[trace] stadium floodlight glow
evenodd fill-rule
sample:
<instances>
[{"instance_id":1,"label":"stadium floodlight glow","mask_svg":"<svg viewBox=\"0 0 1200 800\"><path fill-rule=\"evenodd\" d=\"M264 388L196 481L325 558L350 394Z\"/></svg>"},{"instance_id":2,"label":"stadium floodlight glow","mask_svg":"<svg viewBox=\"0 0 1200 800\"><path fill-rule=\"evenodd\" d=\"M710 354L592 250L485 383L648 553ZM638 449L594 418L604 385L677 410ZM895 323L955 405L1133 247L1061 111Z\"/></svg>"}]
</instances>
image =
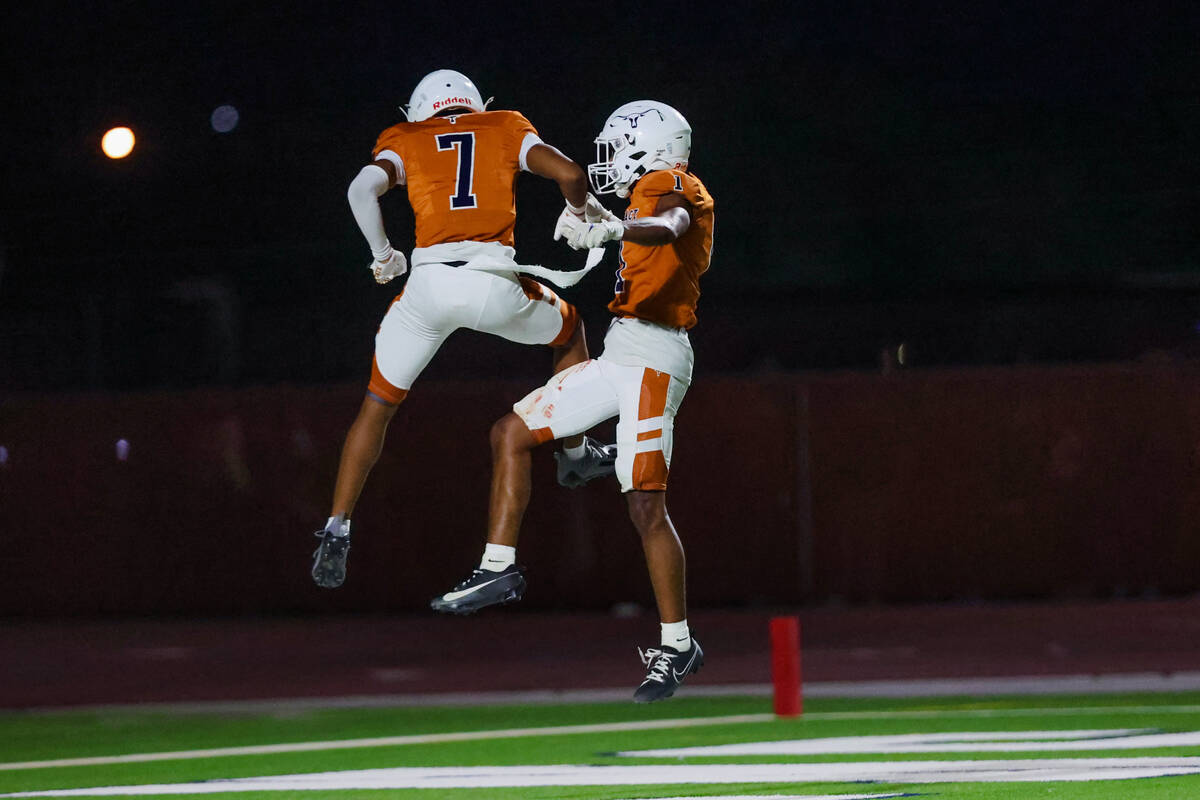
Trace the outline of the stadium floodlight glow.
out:
<instances>
[{"instance_id":1,"label":"stadium floodlight glow","mask_svg":"<svg viewBox=\"0 0 1200 800\"><path fill-rule=\"evenodd\" d=\"M120 159L128 156L134 147L135 137L131 129L127 127L122 126L110 129L104 135L101 142L101 147L106 156L112 159Z\"/></svg>"}]
</instances>

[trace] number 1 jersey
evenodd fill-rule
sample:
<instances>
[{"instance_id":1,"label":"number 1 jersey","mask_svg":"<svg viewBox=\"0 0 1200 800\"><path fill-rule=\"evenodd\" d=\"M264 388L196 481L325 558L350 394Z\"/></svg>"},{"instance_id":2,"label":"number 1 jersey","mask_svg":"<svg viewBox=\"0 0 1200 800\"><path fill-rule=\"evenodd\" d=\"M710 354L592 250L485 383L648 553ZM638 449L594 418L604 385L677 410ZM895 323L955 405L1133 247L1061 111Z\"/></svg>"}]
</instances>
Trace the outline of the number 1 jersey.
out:
<instances>
[{"instance_id":1,"label":"number 1 jersey","mask_svg":"<svg viewBox=\"0 0 1200 800\"><path fill-rule=\"evenodd\" d=\"M608 308L616 315L640 318L673 328L689 329L697 323L696 310L700 293L699 278L709 267L713 242L713 199L702 182L692 174L678 169L652 171L640 178L634 186L625 216L627 220L653 216L662 197L672 193L681 195L690 210L691 223L687 231L673 243L659 246L639 245L627 240L622 243L621 262L614 298Z\"/></svg>"},{"instance_id":2,"label":"number 1 jersey","mask_svg":"<svg viewBox=\"0 0 1200 800\"><path fill-rule=\"evenodd\" d=\"M422 248L442 243L466 241L494 241L512 247L515 218L515 180L523 165L523 156L532 145L541 142L534 127L519 112L503 110L437 117L414 123L402 122L381 132L373 152L377 159L399 160L398 181L406 183L409 200L414 213L416 246Z\"/></svg>"}]
</instances>

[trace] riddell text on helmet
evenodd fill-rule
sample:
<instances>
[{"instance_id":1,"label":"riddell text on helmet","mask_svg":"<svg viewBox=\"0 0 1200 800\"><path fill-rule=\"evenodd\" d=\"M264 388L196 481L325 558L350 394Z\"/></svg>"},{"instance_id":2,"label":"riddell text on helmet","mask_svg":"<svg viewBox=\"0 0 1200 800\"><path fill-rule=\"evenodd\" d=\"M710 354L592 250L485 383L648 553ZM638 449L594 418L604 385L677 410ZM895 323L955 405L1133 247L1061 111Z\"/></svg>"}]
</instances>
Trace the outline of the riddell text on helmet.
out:
<instances>
[{"instance_id":1,"label":"riddell text on helmet","mask_svg":"<svg viewBox=\"0 0 1200 800\"><path fill-rule=\"evenodd\" d=\"M436 101L433 105L434 110L450 105L459 105L470 104L472 100L466 97L455 97Z\"/></svg>"}]
</instances>

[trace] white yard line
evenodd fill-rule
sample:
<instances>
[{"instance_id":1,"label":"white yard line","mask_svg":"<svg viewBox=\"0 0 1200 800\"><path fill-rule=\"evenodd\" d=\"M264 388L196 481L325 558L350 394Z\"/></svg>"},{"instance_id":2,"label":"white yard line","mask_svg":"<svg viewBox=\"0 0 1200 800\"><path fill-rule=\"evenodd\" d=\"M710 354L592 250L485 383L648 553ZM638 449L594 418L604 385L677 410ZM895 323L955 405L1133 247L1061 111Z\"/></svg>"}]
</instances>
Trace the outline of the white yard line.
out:
<instances>
[{"instance_id":1,"label":"white yard line","mask_svg":"<svg viewBox=\"0 0 1200 800\"><path fill-rule=\"evenodd\" d=\"M709 726L728 724L763 723L776 721L774 714L763 713L674 719L506 729L275 744L34 761L0 763L0 771L5 771L173 760L410 745L482 740ZM831 721L865 719L988 718L1011 717L1114 715L1139 715L1157 713L1200 714L1200 705L1138 705L1128 706L1053 707L1047 708L902 710L888 711L813 712L804 714L801 719L816 721Z\"/></svg>"},{"instance_id":2,"label":"white yard line","mask_svg":"<svg viewBox=\"0 0 1200 800\"><path fill-rule=\"evenodd\" d=\"M53 767L73 767L184 759L193 759L396 746L499 739L615 732L767 722L775 718L771 714L746 714L715 717L706 717L507 729L338 740L288 743L248 746L35 761L0 763L0 770L23 770Z\"/></svg>"},{"instance_id":3,"label":"white yard line","mask_svg":"<svg viewBox=\"0 0 1200 800\"><path fill-rule=\"evenodd\" d=\"M679 759L688 758L726 758L752 756L827 756L855 754L878 754L1021 753L1054 754L1091 751L1154 750L1168 748L1195 748L1200 745L1200 731L1160 733L1153 730L1123 729L1102 729L1098 730L987 731L850 736L739 742L709 745L659 748L618 752L617 756Z\"/></svg>"},{"instance_id":4,"label":"white yard line","mask_svg":"<svg viewBox=\"0 0 1200 800\"><path fill-rule=\"evenodd\" d=\"M766 713L724 716L462 732L308 742L20 762L0 763L0 771L249 755L426 744L478 740L658 729L774 721L776 717ZM568 704L628 700L627 689L556 692L509 692L284 699L256 701L90 707L86 710L165 713L276 713L310 709L452 705L486 705L555 703ZM1068 676L870 682L865 684L806 684L806 696L923 696L919 690L935 683L941 689L933 695L1001 695L1015 693L1050 693L1050 689L1067 692L1087 693L1083 687L1093 687L1098 692L1179 689L1193 680L1200 686L1200 673ZM1200 705L1163 705L1145 704L1133 706L1094 706L1038 708L809 712L802 719L817 720L957 718L991 718L1037 716L1175 714L1200 713ZM739 684L735 685L687 687L686 692L693 696L770 696L771 684ZM886 684L898 694L877 695L878 684ZM857 695L842 688L857 686L867 690ZM85 710L77 707L45 712L54 713ZM900 694L905 686L912 694ZM1043 692L1031 690L1036 684Z\"/></svg>"},{"instance_id":5,"label":"white yard line","mask_svg":"<svg viewBox=\"0 0 1200 800\"><path fill-rule=\"evenodd\" d=\"M778 783L840 783L864 781L901 784L989 782L1093 781L1200 774L1200 758L1150 758L844 762L773 764L676 764L613 766L577 765L403 767L215 780L192 783L117 786L11 793L2 797L140 795L274 791L289 792L406 789L484 788L546 786L597 786Z\"/></svg>"}]
</instances>

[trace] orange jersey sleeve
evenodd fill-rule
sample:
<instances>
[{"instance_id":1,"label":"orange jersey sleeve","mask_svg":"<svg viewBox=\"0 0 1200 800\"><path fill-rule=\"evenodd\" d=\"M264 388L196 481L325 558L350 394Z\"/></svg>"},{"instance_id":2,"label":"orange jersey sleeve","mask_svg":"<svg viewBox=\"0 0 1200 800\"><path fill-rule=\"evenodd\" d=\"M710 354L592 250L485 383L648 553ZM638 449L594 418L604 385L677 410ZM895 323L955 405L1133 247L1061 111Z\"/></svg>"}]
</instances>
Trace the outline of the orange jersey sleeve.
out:
<instances>
[{"instance_id":1,"label":"orange jersey sleeve","mask_svg":"<svg viewBox=\"0 0 1200 800\"><path fill-rule=\"evenodd\" d=\"M415 216L416 247L426 247L440 243L464 241L496 241L512 247L515 218L515 179L520 170L519 156L522 144L528 134L536 135L536 130L520 113L513 111L493 111L432 118L418 123L400 123L385 130L379 137L373 152L376 156L384 150L394 151L403 160L409 200Z\"/></svg>"},{"instance_id":2,"label":"orange jersey sleeve","mask_svg":"<svg viewBox=\"0 0 1200 800\"><path fill-rule=\"evenodd\" d=\"M659 201L665 194L680 193L689 206L691 223L687 231L673 243L659 246L645 246L626 241L622 243L615 296L608 306L615 315L641 318L674 328L690 328L696 324L696 309L700 294L699 277L709 268L713 239L713 199L699 179L687 172L673 169L649 172L634 185L625 219L653 217Z\"/></svg>"}]
</instances>

